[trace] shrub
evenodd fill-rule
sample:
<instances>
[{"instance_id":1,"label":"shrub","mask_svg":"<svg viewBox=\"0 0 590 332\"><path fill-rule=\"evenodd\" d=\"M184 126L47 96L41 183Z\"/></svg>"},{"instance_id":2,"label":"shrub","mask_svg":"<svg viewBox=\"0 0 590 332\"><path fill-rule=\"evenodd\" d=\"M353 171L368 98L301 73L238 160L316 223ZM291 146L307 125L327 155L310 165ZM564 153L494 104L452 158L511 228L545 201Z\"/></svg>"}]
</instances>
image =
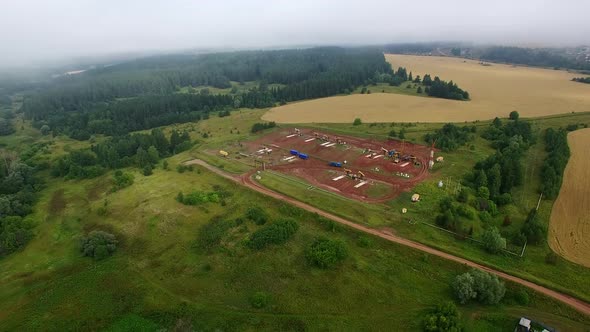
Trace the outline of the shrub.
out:
<instances>
[{"instance_id":1,"label":"shrub","mask_svg":"<svg viewBox=\"0 0 590 332\"><path fill-rule=\"evenodd\" d=\"M445 302L447 303L437 305L437 308L426 316L423 321L423 331L432 332L455 331L457 332L462 330L460 314L456 307L454 303L450 302Z\"/></svg>"},{"instance_id":2,"label":"shrub","mask_svg":"<svg viewBox=\"0 0 590 332\"><path fill-rule=\"evenodd\" d=\"M227 220L222 220L218 218L213 218L211 221L201 227L198 234L197 240L199 247L209 250L217 246L221 241L221 240L228 230L236 225L235 221Z\"/></svg>"},{"instance_id":3,"label":"shrub","mask_svg":"<svg viewBox=\"0 0 590 332\"><path fill-rule=\"evenodd\" d=\"M256 133L266 129L268 129L276 127L276 123L274 122L269 122L267 123L256 123L252 126L251 131L252 133Z\"/></svg>"},{"instance_id":4,"label":"shrub","mask_svg":"<svg viewBox=\"0 0 590 332\"><path fill-rule=\"evenodd\" d=\"M457 197L457 201L464 203L465 203L468 201L469 197L469 193L467 189L466 188L462 188L459 193Z\"/></svg>"},{"instance_id":5,"label":"shrub","mask_svg":"<svg viewBox=\"0 0 590 332\"><path fill-rule=\"evenodd\" d=\"M502 250L506 248L506 239L501 236L500 233L496 227L489 227L484 233L482 239L484 247L488 252L493 253L498 253Z\"/></svg>"},{"instance_id":6,"label":"shrub","mask_svg":"<svg viewBox=\"0 0 590 332\"><path fill-rule=\"evenodd\" d=\"M146 165L143 169L143 175L145 176L149 176L153 174L152 166L150 165Z\"/></svg>"},{"instance_id":7,"label":"shrub","mask_svg":"<svg viewBox=\"0 0 590 332\"><path fill-rule=\"evenodd\" d=\"M249 300L252 307L259 309L266 307L269 304L270 300L270 295L264 292L256 292L251 296Z\"/></svg>"},{"instance_id":8,"label":"shrub","mask_svg":"<svg viewBox=\"0 0 590 332\"><path fill-rule=\"evenodd\" d=\"M101 260L113 254L116 249L118 242L113 234L108 233L103 231L92 231L87 236L82 238L81 243L81 251L84 256L91 257L97 260Z\"/></svg>"},{"instance_id":9,"label":"shrub","mask_svg":"<svg viewBox=\"0 0 590 332\"><path fill-rule=\"evenodd\" d=\"M246 217L254 222L258 225L262 225L266 223L268 221L269 217L265 210L258 206L254 206L249 208L246 212Z\"/></svg>"},{"instance_id":10,"label":"shrub","mask_svg":"<svg viewBox=\"0 0 590 332\"><path fill-rule=\"evenodd\" d=\"M486 304L498 304L504 296L506 291L504 283L499 280L497 276L483 271L473 269L469 272L457 276L452 285L455 295L461 304L465 304L472 300L476 300L481 303Z\"/></svg>"},{"instance_id":11,"label":"shrub","mask_svg":"<svg viewBox=\"0 0 590 332\"><path fill-rule=\"evenodd\" d=\"M539 244L546 239L546 229L539 219L533 209L530 214L522 228L522 232L530 244Z\"/></svg>"},{"instance_id":12,"label":"shrub","mask_svg":"<svg viewBox=\"0 0 590 332\"><path fill-rule=\"evenodd\" d=\"M33 225L25 219L23 219L19 216L6 216L0 219L0 257L18 250L26 245L33 237L32 229ZM6 204L9 203L7 200L3 202L0 197L0 210L2 210L2 203Z\"/></svg>"},{"instance_id":13,"label":"shrub","mask_svg":"<svg viewBox=\"0 0 590 332\"><path fill-rule=\"evenodd\" d=\"M262 249L270 245L276 245L285 243L288 240L295 234L299 226L295 220L288 218L280 219L259 229L253 233L247 243L248 247L255 249Z\"/></svg>"},{"instance_id":14,"label":"shrub","mask_svg":"<svg viewBox=\"0 0 590 332\"><path fill-rule=\"evenodd\" d=\"M216 203L220 202L220 198L218 192L207 192L195 191L185 195L181 192L176 196L176 200L181 203L185 205L189 205L193 206L198 205L205 203Z\"/></svg>"},{"instance_id":15,"label":"shrub","mask_svg":"<svg viewBox=\"0 0 590 332\"><path fill-rule=\"evenodd\" d=\"M354 122L353 120L353 125L356 126L360 125L362 124L362 120L359 118L355 118Z\"/></svg>"},{"instance_id":16,"label":"shrub","mask_svg":"<svg viewBox=\"0 0 590 332\"><path fill-rule=\"evenodd\" d=\"M471 209L468 207L464 205L459 205L456 210L459 215L471 220L475 219L475 212Z\"/></svg>"},{"instance_id":17,"label":"shrub","mask_svg":"<svg viewBox=\"0 0 590 332\"><path fill-rule=\"evenodd\" d=\"M128 187L133 184L134 179L133 174L127 173L125 173L119 170L117 170L113 176L113 180L114 184L112 191L114 192L121 189Z\"/></svg>"},{"instance_id":18,"label":"shrub","mask_svg":"<svg viewBox=\"0 0 590 332\"><path fill-rule=\"evenodd\" d=\"M524 289L520 288L515 294L515 300L521 305L525 306L529 304L530 302L530 300L528 292Z\"/></svg>"},{"instance_id":19,"label":"shrub","mask_svg":"<svg viewBox=\"0 0 590 332\"><path fill-rule=\"evenodd\" d=\"M552 265L557 265L557 264L559 260L559 256L554 252L552 251L546 254L545 261L546 263Z\"/></svg>"},{"instance_id":20,"label":"shrub","mask_svg":"<svg viewBox=\"0 0 590 332\"><path fill-rule=\"evenodd\" d=\"M485 223L487 223L491 221L492 220L492 216L486 211L480 211L478 215L480 220Z\"/></svg>"},{"instance_id":21,"label":"shrub","mask_svg":"<svg viewBox=\"0 0 590 332\"><path fill-rule=\"evenodd\" d=\"M309 263L320 268L329 268L334 266L344 260L348 254L345 246L343 242L338 240L332 240L324 238L319 238L312 243L307 249L305 255Z\"/></svg>"},{"instance_id":22,"label":"shrub","mask_svg":"<svg viewBox=\"0 0 590 332\"><path fill-rule=\"evenodd\" d=\"M510 111L509 118L512 120L518 120L519 118L519 113L516 111L512 111L511 113Z\"/></svg>"},{"instance_id":23,"label":"shrub","mask_svg":"<svg viewBox=\"0 0 590 332\"><path fill-rule=\"evenodd\" d=\"M510 193L503 193L495 198L496 203L501 206L509 204L512 202L512 198Z\"/></svg>"}]
</instances>

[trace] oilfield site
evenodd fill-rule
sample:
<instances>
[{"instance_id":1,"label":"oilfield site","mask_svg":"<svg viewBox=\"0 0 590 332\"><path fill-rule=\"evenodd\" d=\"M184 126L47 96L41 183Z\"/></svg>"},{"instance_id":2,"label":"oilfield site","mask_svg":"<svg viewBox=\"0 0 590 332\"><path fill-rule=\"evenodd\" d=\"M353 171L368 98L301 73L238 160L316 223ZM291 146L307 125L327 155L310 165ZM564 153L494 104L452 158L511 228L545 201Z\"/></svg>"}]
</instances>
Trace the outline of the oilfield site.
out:
<instances>
[{"instance_id":1,"label":"oilfield site","mask_svg":"<svg viewBox=\"0 0 590 332\"><path fill-rule=\"evenodd\" d=\"M313 331L531 332L590 331L590 45L515 47L517 36L527 36L541 27L525 24L529 18L555 32L552 19L569 23L559 40L565 42L574 28L586 40L588 6L563 5L563 15L549 4L487 4L484 11L469 4L423 3L420 11L411 11L412 3L355 3L347 17L340 14L347 2L277 4L242 2L177 3L171 0L145 12L145 27L129 19L114 36L105 29L93 32L79 24L83 46L100 45L100 54L83 53L59 60L36 50L47 48L56 31L39 45L44 29L35 29L32 41L13 34L27 29L0 29L8 39L7 54L20 41L47 63L3 69L0 61L0 331L152 331L156 332ZM84 13L108 14L109 24L116 19L101 1L91 6L30 5L22 22L57 11L96 21ZM455 37L444 24L454 25L478 38L474 41L438 42L437 33ZM128 53L122 46L165 37L167 43ZM496 23L506 44L486 44L485 37ZM197 38L198 48L171 45L197 31ZM117 8L117 14L139 13L155 4ZM408 42L371 43L398 37ZM477 25L456 22L480 22L485 33L477 34ZM70 18L53 17L46 22L70 22ZM396 15L400 8L419 16ZM216 22L204 31L206 18ZM512 36L503 25L518 28ZM532 7L548 16L531 15ZM17 58L27 51L15 47Z\"/></svg>"},{"instance_id":2,"label":"oilfield site","mask_svg":"<svg viewBox=\"0 0 590 332\"><path fill-rule=\"evenodd\" d=\"M443 162L444 157L438 155L436 149L399 140L390 139L386 140L367 139L333 134L306 129L284 128L263 136L253 141L240 142L225 147L217 153L223 156L229 155L233 158L255 163L260 170L270 169L284 174L299 177L314 186L365 202L383 202L393 199L403 192L408 191L428 177L428 167Z\"/></svg>"}]
</instances>

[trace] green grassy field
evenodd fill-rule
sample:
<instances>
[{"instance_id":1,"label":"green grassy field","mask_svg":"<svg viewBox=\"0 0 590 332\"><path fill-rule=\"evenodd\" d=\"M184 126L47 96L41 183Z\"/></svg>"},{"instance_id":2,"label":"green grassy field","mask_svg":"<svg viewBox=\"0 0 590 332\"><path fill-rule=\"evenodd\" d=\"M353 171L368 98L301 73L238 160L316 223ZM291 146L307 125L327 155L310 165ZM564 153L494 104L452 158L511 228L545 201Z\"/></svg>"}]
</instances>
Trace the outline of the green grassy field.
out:
<instances>
[{"instance_id":1,"label":"green grassy field","mask_svg":"<svg viewBox=\"0 0 590 332\"><path fill-rule=\"evenodd\" d=\"M30 218L36 221L35 237L22 251L0 259L0 330L71 330L150 331L191 325L194 330L419 330L422 316L438 303L452 299L450 283L455 275L465 271L465 267L346 229L278 201L237 186L201 168L180 174L173 169L183 161L198 157L232 172L244 172L249 167L215 155L216 151L236 142L252 139L249 129L265 111L240 110L222 119L213 114L209 120L164 128L188 129L197 143L193 149L169 158L170 170L157 169L147 178L134 169L135 182L132 186L110 194L111 173L92 180L65 181L61 179L49 179ZM488 255L475 245L460 241L427 226L408 223L408 218L419 219L431 214L436 201L430 198L438 194L434 179L452 176L458 178L475 159L492 153L482 140L445 157L445 165L417 189L426 198L417 205L408 205L408 194L388 204L364 204L319 190L309 190L300 180L269 172L263 173L262 182L269 187L315 205L320 201L323 209L374 227L390 227L397 233L560 289L566 287L577 294L587 294L588 270L562 261L556 268L542 263L546 248L528 249L524 260ZM504 301L498 306L459 306L467 331L511 331L519 316L526 316L565 331L585 331L590 324L590 320L567 307L529 291L530 305L518 304L514 294L518 287L509 283L509 291ZM226 231L217 246L208 251L199 247L198 233L205 224L242 217L247 208L255 205L264 207L272 217L291 216L299 221L300 227L294 238L285 244L257 251L246 248L245 241L259 226L247 221ZM331 270L321 270L308 265L304 257L304 249L318 236L342 239L350 254L341 266ZM116 234L121 243L114 256L98 263L80 255L78 242L82 235L97 228ZM233 192L226 205L210 203L199 206L184 206L173 199L179 191L211 190L215 184ZM334 126L334 130L355 130L364 135L382 135L390 130L390 125L364 125L353 128ZM57 154L85 145L57 136L51 146ZM35 130L29 127L29 134L0 139L6 146L25 147L25 137L40 138ZM271 300L265 308L254 308L249 300L255 292L265 292ZM532 184L521 194L527 199L534 199ZM405 217L399 212L403 205L411 209ZM422 134L408 132L407 136L419 140ZM100 216L97 210L106 206L107 214ZM543 202L543 209L549 209L551 202Z\"/></svg>"},{"instance_id":2,"label":"green grassy field","mask_svg":"<svg viewBox=\"0 0 590 332\"><path fill-rule=\"evenodd\" d=\"M451 298L449 284L455 274L465 271L463 267L395 245L320 221L317 217L245 189L240 188L198 167L194 172L179 173L157 169L151 177L144 177L135 171L136 183L116 193L109 193L109 176L81 181L52 180L43 192L32 218L39 221L35 238L23 251L0 260L0 330L52 330L156 330L190 322L195 330L319 330L391 329L395 327L412 330L418 329L422 315L435 304ZM532 293L530 306L517 305L510 291L504 304L490 307L468 306L461 308L466 325L476 330L510 330L520 315L526 315L565 330L583 330L590 322L568 308ZM264 206L273 218L287 215L299 219L300 231L287 244L256 252L245 247L244 241L258 226L250 222L234 227L224 234L219 245L210 250L199 249L197 238L198 230L207 223L239 217L252 205ZM321 270L308 266L303 256L304 248L318 236L342 239L346 244L350 255L341 267L331 270ZM115 256L97 263L81 256L77 248L80 236L92 229L109 230L122 242ZM174 200L177 191L210 190L214 184L231 189L233 193L225 206L211 203L196 207L182 205ZM266 292L270 298L269 306L261 309L253 308L248 299L256 292ZM107 200L107 216L99 216L96 212ZM56 207L51 202L56 194L65 203ZM179 155L169 160L172 166L187 156Z\"/></svg>"}]
</instances>

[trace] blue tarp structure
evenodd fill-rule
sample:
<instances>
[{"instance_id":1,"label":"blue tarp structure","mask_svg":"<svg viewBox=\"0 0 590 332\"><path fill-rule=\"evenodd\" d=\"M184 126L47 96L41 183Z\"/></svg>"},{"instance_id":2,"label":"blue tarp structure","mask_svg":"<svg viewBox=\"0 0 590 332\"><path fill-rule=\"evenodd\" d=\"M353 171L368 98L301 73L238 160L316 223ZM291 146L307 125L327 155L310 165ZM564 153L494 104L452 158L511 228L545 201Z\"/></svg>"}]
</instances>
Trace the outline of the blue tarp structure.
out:
<instances>
[{"instance_id":1,"label":"blue tarp structure","mask_svg":"<svg viewBox=\"0 0 590 332\"><path fill-rule=\"evenodd\" d=\"M297 155L300 153L296 150L290 150L291 155Z\"/></svg>"},{"instance_id":2,"label":"blue tarp structure","mask_svg":"<svg viewBox=\"0 0 590 332\"><path fill-rule=\"evenodd\" d=\"M303 153L298 153L299 158L304 159L308 159L308 155Z\"/></svg>"}]
</instances>

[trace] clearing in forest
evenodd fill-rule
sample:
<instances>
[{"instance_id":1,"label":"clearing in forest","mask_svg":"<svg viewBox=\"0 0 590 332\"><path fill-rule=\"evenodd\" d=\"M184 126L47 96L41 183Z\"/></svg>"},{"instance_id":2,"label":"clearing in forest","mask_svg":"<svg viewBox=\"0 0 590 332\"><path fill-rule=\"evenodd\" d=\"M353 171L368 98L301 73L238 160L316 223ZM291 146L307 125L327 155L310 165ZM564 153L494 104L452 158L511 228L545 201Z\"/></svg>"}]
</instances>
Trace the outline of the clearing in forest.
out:
<instances>
[{"instance_id":1,"label":"clearing in forest","mask_svg":"<svg viewBox=\"0 0 590 332\"><path fill-rule=\"evenodd\" d=\"M568 134L568 143L571 150L571 156L565 169L563 183L558 197L552 209L549 234L549 243L552 249L567 259L590 268L590 216L588 212L590 208L590 156L588 152L588 143L590 143L590 128L575 131Z\"/></svg>"},{"instance_id":2,"label":"clearing in forest","mask_svg":"<svg viewBox=\"0 0 590 332\"><path fill-rule=\"evenodd\" d=\"M584 112L590 110L590 86L570 81L579 74L564 71L498 64L481 64L477 61L448 57L397 55L386 55L387 60L396 68L401 66L412 72L414 77L418 75L430 74L447 81L451 80L469 92L472 100L468 101L458 101L398 94L382 93L374 87L371 94L357 94L346 96L339 96L294 103L274 108L264 115L265 120L286 123L348 123L359 117L365 122L456 122L492 119L497 116L505 117L512 111L518 111L522 117L533 117L576 112Z\"/></svg>"}]
</instances>

